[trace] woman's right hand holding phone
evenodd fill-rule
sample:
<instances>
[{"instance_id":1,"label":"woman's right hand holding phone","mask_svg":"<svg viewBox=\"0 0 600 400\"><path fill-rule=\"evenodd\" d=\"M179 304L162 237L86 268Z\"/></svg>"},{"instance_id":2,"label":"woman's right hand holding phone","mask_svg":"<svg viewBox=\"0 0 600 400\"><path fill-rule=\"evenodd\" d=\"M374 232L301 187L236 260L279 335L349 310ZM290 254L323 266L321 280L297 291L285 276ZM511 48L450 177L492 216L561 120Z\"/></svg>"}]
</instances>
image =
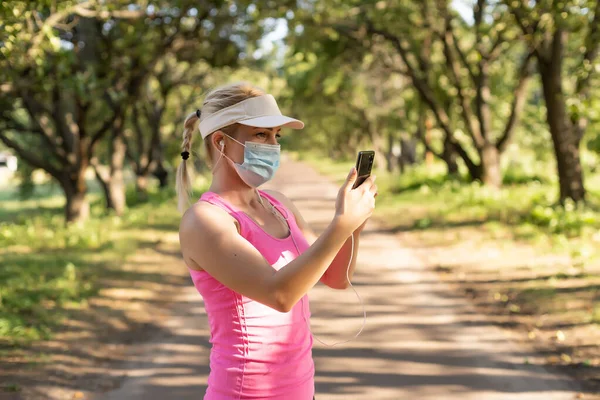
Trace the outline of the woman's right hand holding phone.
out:
<instances>
[{"instance_id":1,"label":"woman's right hand holding phone","mask_svg":"<svg viewBox=\"0 0 600 400\"><path fill-rule=\"evenodd\" d=\"M377 193L377 187L375 184L375 176L372 175L356 188L352 189L357 177L357 170L353 167L344 183L340 189L337 196L335 218L343 230L347 230L349 235L362 225L372 214L375 206L375 197Z\"/></svg>"}]
</instances>

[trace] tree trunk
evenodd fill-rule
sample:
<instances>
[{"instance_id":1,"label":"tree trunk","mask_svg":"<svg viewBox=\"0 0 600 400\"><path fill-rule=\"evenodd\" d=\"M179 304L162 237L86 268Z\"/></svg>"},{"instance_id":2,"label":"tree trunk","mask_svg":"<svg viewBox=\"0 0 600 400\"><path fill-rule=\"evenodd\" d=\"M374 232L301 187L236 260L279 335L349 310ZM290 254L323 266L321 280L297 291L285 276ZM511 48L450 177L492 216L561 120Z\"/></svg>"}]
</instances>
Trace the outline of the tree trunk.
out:
<instances>
[{"instance_id":1,"label":"tree trunk","mask_svg":"<svg viewBox=\"0 0 600 400\"><path fill-rule=\"evenodd\" d=\"M350 153L351 153L353 158L357 157L356 156L357 150L359 147L360 138L357 132L352 132L345 138L341 137L340 140L342 144L343 145L338 148L347 148Z\"/></svg>"},{"instance_id":2,"label":"tree trunk","mask_svg":"<svg viewBox=\"0 0 600 400\"><path fill-rule=\"evenodd\" d=\"M562 89L562 83L560 70L561 62L539 60L539 66L544 96L547 109L547 119L553 143L557 163L560 191L560 202L563 203L565 199L570 198L576 202L585 200L585 191L583 179L583 174L580 161L580 143L581 139L569 117L565 99Z\"/></svg>"},{"instance_id":3,"label":"tree trunk","mask_svg":"<svg viewBox=\"0 0 600 400\"><path fill-rule=\"evenodd\" d=\"M154 150L153 164L154 168L152 168L152 174L159 182L159 187L161 190L166 188L168 185L168 177L169 173L165 167L163 163L164 157L163 145L160 141L160 135L157 135L157 140L155 141Z\"/></svg>"},{"instance_id":4,"label":"tree trunk","mask_svg":"<svg viewBox=\"0 0 600 400\"><path fill-rule=\"evenodd\" d=\"M64 192L66 200L65 213L65 221L68 223L86 220L89 216L89 203L86 198L86 194L87 188L84 180L78 179L74 181L70 179L66 178L60 180L60 184Z\"/></svg>"},{"instance_id":5,"label":"tree trunk","mask_svg":"<svg viewBox=\"0 0 600 400\"><path fill-rule=\"evenodd\" d=\"M480 164L481 176L479 178L484 185L492 187L499 188L502 184L502 178L500 164L500 154L496 146L490 143L487 143L480 152Z\"/></svg>"},{"instance_id":6,"label":"tree trunk","mask_svg":"<svg viewBox=\"0 0 600 400\"><path fill-rule=\"evenodd\" d=\"M106 208L113 209L116 215L123 215L126 206L125 193L125 186L123 176L123 169L125 154L125 147L122 139L119 135L115 135L111 138L110 151L110 165L109 172L103 171L95 158L92 162L96 176L102 187L104 193Z\"/></svg>"},{"instance_id":7,"label":"tree trunk","mask_svg":"<svg viewBox=\"0 0 600 400\"><path fill-rule=\"evenodd\" d=\"M449 176L453 176L458 175L458 165L456 159L456 153L453 145L449 137L446 135L444 139L443 150L441 155L442 160L446 163L447 173Z\"/></svg>"},{"instance_id":8,"label":"tree trunk","mask_svg":"<svg viewBox=\"0 0 600 400\"><path fill-rule=\"evenodd\" d=\"M458 174L457 154L457 149L453 143L451 133L449 129L444 129L444 134L443 149L441 153L436 152L431 148L430 141L426 136L431 131L432 125L432 121L426 115L426 110L421 110L417 124L416 137L420 138L425 147L425 159L427 164L427 153L434 155L446 163L447 173L450 177ZM465 162L470 172L474 167L465 161Z\"/></svg>"},{"instance_id":9,"label":"tree trunk","mask_svg":"<svg viewBox=\"0 0 600 400\"><path fill-rule=\"evenodd\" d=\"M413 165L417 162L416 151L416 141L412 139L400 138L400 154L398 158L399 163L402 174L405 171L407 166Z\"/></svg>"},{"instance_id":10,"label":"tree trunk","mask_svg":"<svg viewBox=\"0 0 600 400\"><path fill-rule=\"evenodd\" d=\"M159 183L159 188L161 189L165 189L168 185L168 177L169 173L168 172L164 167L162 160L159 160L153 172L153 176L158 179Z\"/></svg>"},{"instance_id":11,"label":"tree trunk","mask_svg":"<svg viewBox=\"0 0 600 400\"><path fill-rule=\"evenodd\" d=\"M124 187L121 180L120 184L118 179L108 173L101 171L102 166L94 165L95 174L99 183L102 188L105 200L105 205L107 209L112 209L118 215L123 215L126 203L125 198Z\"/></svg>"},{"instance_id":12,"label":"tree trunk","mask_svg":"<svg viewBox=\"0 0 600 400\"><path fill-rule=\"evenodd\" d=\"M433 124L432 118L428 115L425 116L424 125L425 132L424 133L424 139L427 145L427 146L431 146L431 131ZM433 159L434 155L431 151L425 150L425 162L427 166L431 166L433 163ZM458 167L456 166L456 173ZM455 166L456 164L455 160L454 162Z\"/></svg>"},{"instance_id":13,"label":"tree trunk","mask_svg":"<svg viewBox=\"0 0 600 400\"><path fill-rule=\"evenodd\" d=\"M112 207L117 215L123 215L126 206L125 193L125 188L123 170L125 155L125 145L120 135L116 135L112 138L111 149L109 191L109 195Z\"/></svg>"},{"instance_id":14,"label":"tree trunk","mask_svg":"<svg viewBox=\"0 0 600 400\"><path fill-rule=\"evenodd\" d=\"M384 148L383 143L384 140L379 132L377 124L371 123L369 126L369 135L373 146L373 150L375 153L375 160L374 164L375 168L379 173L384 172L386 167L385 162L386 157L383 149Z\"/></svg>"},{"instance_id":15,"label":"tree trunk","mask_svg":"<svg viewBox=\"0 0 600 400\"><path fill-rule=\"evenodd\" d=\"M102 189L104 195L105 201L105 205L107 209L113 209L114 207L112 203L112 199L110 195L110 188L108 182L110 178L108 174L104 174L101 170L101 166L97 165L94 160L92 163L96 177Z\"/></svg>"},{"instance_id":16,"label":"tree trunk","mask_svg":"<svg viewBox=\"0 0 600 400\"><path fill-rule=\"evenodd\" d=\"M391 132L388 135L388 143L387 150L385 155L386 159L386 168L389 173L393 173L396 170L398 157L400 156L400 147L396 141L394 136Z\"/></svg>"},{"instance_id":17,"label":"tree trunk","mask_svg":"<svg viewBox=\"0 0 600 400\"><path fill-rule=\"evenodd\" d=\"M137 200L140 202L146 202L148 199L148 174L146 173L147 174L142 174L136 175L136 190Z\"/></svg>"}]
</instances>

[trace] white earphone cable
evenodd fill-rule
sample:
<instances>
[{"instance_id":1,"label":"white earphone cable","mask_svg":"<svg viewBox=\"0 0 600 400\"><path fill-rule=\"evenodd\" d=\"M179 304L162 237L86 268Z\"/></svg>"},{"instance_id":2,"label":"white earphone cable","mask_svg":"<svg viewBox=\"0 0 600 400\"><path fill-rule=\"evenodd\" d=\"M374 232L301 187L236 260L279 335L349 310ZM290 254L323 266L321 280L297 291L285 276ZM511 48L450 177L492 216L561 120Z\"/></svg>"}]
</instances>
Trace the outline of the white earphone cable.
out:
<instances>
[{"instance_id":1,"label":"white earphone cable","mask_svg":"<svg viewBox=\"0 0 600 400\"><path fill-rule=\"evenodd\" d=\"M350 257L346 272L346 278L349 285L355 293L363 309L363 322L361 327L354 337L351 338L344 341L338 342L331 344L326 343L321 340L312 332L309 319L306 316L304 309L304 295L301 299L302 304L303 316L309 330L314 338L320 343L328 347L333 347L337 345L347 343L357 338L363 330L366 324L366 309L363 301L359 294L352 284L349 275L349 270L353 260L354 246L354 236L350 235L351 241ZM270 202L268 202L269 206L269 210L272 214L286 225L295 247L298 255L301 253L296 242L290 225L288 219L278 212ZM257 189L260 203L264 206L264 203Z\"/></svg>"}]
</instances>

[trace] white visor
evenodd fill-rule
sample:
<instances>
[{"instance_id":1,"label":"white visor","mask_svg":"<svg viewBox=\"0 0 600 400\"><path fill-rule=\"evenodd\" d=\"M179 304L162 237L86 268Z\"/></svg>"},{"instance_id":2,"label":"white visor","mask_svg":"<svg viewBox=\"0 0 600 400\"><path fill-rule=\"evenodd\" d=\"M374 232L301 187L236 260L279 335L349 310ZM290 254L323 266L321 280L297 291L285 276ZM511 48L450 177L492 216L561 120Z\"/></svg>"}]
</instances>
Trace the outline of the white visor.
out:
<instances>
[{"instance_id":1,"label":"white visor","mask_svg":"<svg viewBox=\"0 0 600 400\"><path fill-rule=\"evenodd\" d=\"M256 97L250 98L226 108L222 109L202 120L199 125L199 129L203 139L212 133L224 127L237 123L254 127L270 128L284 126L296 129L301 129L305 126L302 121L282 115L273 96L269 94Z\"/></svg>"}]
</instances>

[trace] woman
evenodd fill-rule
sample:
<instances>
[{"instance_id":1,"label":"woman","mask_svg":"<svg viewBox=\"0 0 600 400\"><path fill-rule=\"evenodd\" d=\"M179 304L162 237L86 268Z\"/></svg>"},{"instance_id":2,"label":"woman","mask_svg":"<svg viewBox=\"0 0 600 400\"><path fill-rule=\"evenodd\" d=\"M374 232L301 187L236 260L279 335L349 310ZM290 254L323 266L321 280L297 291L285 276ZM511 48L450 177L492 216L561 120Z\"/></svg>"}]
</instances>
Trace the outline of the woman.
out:
<instances>
[{"instance_id":1,"label":"woman","mask_svg":"<svg viewBox=\"0 0 600 400\"><path fill-rule=\"evenodd\" d=\"M186 163L191 150L192 139L197 123L212 165L213 180L209 190L183 214L179 234L182 253L196 288L203 297L210 326L211 337L210 372L205 400L255 399L308 400L314 397L314 366L312 358L312 340L308 320L310 316L307 292L319 281L335 289L346 288L354 268L358 237L374 208L376 189L373 176L356 189L352 189L357 174L353 167L338 194L334 217L325 231L317 238L289 199L279 192L257 190L259 186L270 179L279 165L279 133L282 127L301 129L304 125L301 121L281 115L274 97L245 83L237 83L216 89L207 95L202 108L186 118L183 142L182 163L178 169L177 186L180 209L186 208L190 186Z\"/></svg>"}]
</instances>

